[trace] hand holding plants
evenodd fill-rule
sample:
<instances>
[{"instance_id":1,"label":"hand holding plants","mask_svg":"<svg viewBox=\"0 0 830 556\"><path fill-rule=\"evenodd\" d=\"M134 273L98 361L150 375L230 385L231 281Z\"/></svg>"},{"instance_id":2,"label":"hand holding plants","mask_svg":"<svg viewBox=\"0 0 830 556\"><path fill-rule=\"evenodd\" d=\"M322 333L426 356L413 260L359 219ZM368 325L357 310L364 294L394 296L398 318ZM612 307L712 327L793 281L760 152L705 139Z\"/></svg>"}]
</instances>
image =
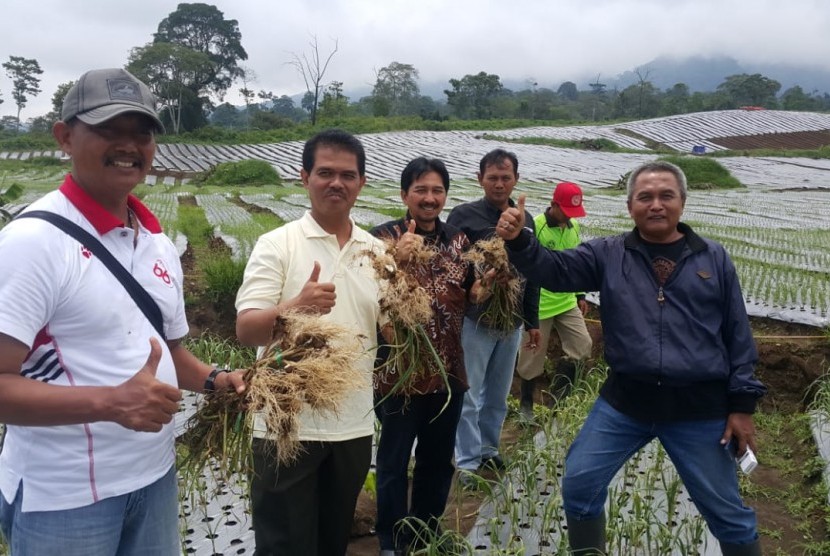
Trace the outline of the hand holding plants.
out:
<instances>
[{"instance_id":1,"label":"hand holding plants","mask_svg":"<svg viewBox=\"0 0 830 556\"><path fill-rule=\"evenodd\" d=\"M217 390L232 389L238 394L244 394L246 387L244 379L244 369L238 369L236 370L218 374L215 379L215 386Z\"/></svg>"}]
</instances>

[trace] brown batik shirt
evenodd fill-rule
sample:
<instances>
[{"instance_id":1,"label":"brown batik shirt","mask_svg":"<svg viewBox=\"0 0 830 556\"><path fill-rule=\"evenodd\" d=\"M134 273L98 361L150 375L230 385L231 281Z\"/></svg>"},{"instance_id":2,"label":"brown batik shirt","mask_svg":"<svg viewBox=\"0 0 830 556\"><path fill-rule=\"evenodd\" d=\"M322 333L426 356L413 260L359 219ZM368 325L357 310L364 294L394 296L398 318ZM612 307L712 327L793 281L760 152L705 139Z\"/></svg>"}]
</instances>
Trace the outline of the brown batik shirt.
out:
<instances>
[{"instance_id":1,"label":"brown batik shirt","mask_svg":"<svg viewBox=\"0 0 830 556\"><path fill-rule=\"evenodd\" d=\"M450 389L454 392L465 392L468 387L461 340L461 331L469 290L474 281L473 267L461 258L470 243L464 232L457 228L437 220L435 230L429 233L416 228L416 234L423 236L426 244L435 247L439 254L428 262L409 269L429 295L433 314L425 329L449 376ZM441 376L433 372L416 381L413 388L415 393L424 394L446 392L446 385ZM407 231L406 219L391 221L372 229L370 233L376 237L398 239ZM387 369L383 374L375 373L375 393L382 395L388 394L394 383L394 369ZM389 353L379 333L378 365L384 363Z\"/></svg>"}]
</instances>

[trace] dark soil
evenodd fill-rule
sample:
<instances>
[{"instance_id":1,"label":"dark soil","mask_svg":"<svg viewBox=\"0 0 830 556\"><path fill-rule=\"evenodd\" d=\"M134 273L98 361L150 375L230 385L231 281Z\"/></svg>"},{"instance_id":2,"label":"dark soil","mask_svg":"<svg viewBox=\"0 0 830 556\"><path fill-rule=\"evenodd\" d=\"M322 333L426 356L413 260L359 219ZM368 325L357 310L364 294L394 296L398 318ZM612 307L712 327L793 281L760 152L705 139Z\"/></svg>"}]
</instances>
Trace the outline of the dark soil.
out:
<instances>
[{"instance_id":1,"label":"dark soil","mask_svg":"<svg viewBox=\"0 0 830 556\"><path fill-rule=\"evenodd\" d=\"M735 150L768 149L817 149L823 146L830 145L830 132L824 131L807 131L780 133L771 133L748 136L732 136L708 139L712 142L728 149Z\"/></svg>"}]
</instances>

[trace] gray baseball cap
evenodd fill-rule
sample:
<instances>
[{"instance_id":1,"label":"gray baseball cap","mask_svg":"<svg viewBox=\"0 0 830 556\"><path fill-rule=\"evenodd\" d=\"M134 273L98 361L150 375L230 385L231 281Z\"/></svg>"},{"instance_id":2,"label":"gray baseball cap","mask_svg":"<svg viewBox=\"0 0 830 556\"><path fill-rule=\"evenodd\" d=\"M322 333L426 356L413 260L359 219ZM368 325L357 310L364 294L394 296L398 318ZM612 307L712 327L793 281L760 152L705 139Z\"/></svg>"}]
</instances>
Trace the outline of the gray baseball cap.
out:
<instances>
[{"instance_id":1,"label":"gray baseball cap","mask_svg":"<svg viewBox=\"0 0 830 556\"><path fill-rule=\"evenodd\" d=\"M163 133L164 127L155 109L155 98L146 85L124 69L118 68L90 70L83 74L75 84L71 87L64 100L61 117L64 122L76 117L88 125L96 126L125 113L141 113L151 118L158 132Z\"/></svg>"}]
</instances>

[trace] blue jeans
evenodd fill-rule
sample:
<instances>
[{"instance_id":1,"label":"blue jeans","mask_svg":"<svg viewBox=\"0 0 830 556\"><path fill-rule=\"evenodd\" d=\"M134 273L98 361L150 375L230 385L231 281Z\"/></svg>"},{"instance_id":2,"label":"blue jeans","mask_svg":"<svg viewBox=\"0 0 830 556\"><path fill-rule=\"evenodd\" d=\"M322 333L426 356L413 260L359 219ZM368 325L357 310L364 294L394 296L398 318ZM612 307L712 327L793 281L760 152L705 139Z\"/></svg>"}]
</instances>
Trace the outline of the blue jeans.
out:
<instances>
[{"instance_id":1,"label":"blue jeans","mask_svg":"<svg viewBox=\"0 0 830 556\"><path fill-rule=\"evenodd\" d=\"M507 335L492 330L470 318L464 318L461 340L469 387L465 395L456 437L455 457L457 468L464 470L477 470L483 459L498 455L500 435L507 412L507 397L509 393L521 337L521 329L517 328Z\"/></svg>"},{"instance_id":2,"label":"blue jeans","mask_svg":"<svg viewBox=\"0 0 830 556\"><path fill-rule=\"evenodd\" d=\"M23 484L19 486L15 499L11 505L0 494L0 528L10 547L12 556L39 556L50 554L65 556L179 556L182 551L179 535L177 482L175 468L171 467L170 471L160 479L144 488L122 495L104 499L83 507L65 510L26 512L21 511Z\"/></svg>"},{"instance_id":3,"label":"blue jeans","mask_svg":"<svg viewBox=\"0 0 830 556\"><path fill-rule=\"evenodd\" d=\"M639 421L622 414L600 397L595 403L566 457L564 478L562 484L564 511L575 520L587 520L599 517L604 509L609 483L626 461L655 437L661 442L696 506L707 523L713 535L721 542L731 544L749 544L757 539L755 511L744 506L740 497L735 462L729 450L720 445L720 441L726 425L725 419L654 423Z\"/></svg>"},{"instance_id":4,"label":"blue jeans","mask_svg":"<svg viewBox=\"0 0 830 556\"><path fill-rule=\"evenodd\" d=\"M381 432L376 455L377 501L377 517L376 530L381 549L404 549L413 532L400 522L409 516L419 519L437 533L445 507L455 469L452 462L456 431L463 397L463 393L453 393L446 408L447 392L413 395L408 400L401 396L389 396L374 410L381 423ZM413 444L417 438L410 504L408 469Z\"/></svg>"}]
</instances>

